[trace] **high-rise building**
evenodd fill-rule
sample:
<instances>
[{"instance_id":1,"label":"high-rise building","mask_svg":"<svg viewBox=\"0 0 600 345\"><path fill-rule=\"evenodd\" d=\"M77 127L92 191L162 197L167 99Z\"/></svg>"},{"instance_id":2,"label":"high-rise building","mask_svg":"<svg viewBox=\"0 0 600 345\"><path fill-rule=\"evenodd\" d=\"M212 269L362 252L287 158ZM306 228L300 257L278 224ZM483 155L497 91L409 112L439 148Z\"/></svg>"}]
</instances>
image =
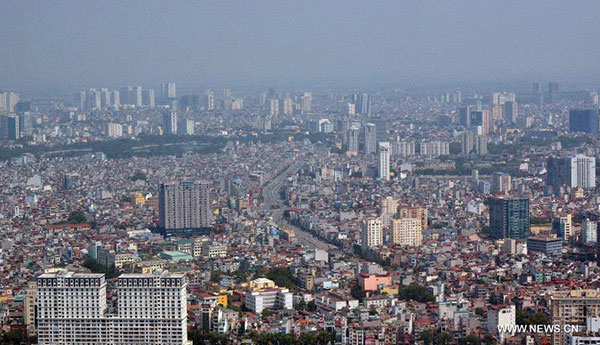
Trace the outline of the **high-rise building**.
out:
<instances>
[{"instance_id":1,"label":"high-rise building","mask_svg":"<svg viewBox=\"0 0 600 345\"><path fill-rule=\"evenodd\" d=\"M301 99L302 99L302 109L303 113L310 113L312 110L312 96L311 92L304 92Z\"/></svg>"},{"instance_id":2,"label":"high-rise building","mask_svg":"<svg viewBox=\"0 0 600 345\"><path fill-rule=\"evenodd\" d=\"M547 173L546 184L552 187L554 193L558 194L560 190L561 186L589 188L595 188L596 184L596 170L595 157L590 157L580 154L570 156L561 158L551 157L547 158Z\"/></svg>"},{"instance_id":3,"label":"high-rise building","mask_svg":"<svg viewBox=\"0 0 600 345\"><path fill-rule=\"evenodd\" d=\"M155 94L154 89L143 89L142 92L142 105L152 108L155 106Z\"/></svg>"},{"instance_id":4,"label":"high-rise building","mask_svg":"<svg viewBox=\"0 0 600 345\"><path fill-rule=\"evenodd\" d=\"M354 103L348 102L346 103L345 104L344 114L345 113L348 115L355 115L356 113L356 107Z\"/></svg>"},{"instance_id":5,"label":"high-rise building","mask_svg":"<svg viewBox=\"0 0 600 345\"><path fill-rule=\"evenodd\" d=\"M475 150L477 155L487 155L488 153L488 136L484 134L480 135L478 135L475 140Z\"/></svg>"},{"instance_id":6,"label":"high-rise building","mask_svg":"<svg viewBox=\"0 0 600 345\"><path fill-rule=\"evenodd\" d=\"M459 125L466 127L470 127L471 125L471 111L470 107L467 106L459 108Z\"/></svg>"},{"instance_id":7,"label":"high-rise building","mask_svg":"<svg viewBox=\"0 0 600 345\"><path fill-rule=\"evenodd\" d=\"M571 109L569 112L569 132L582 132L592 134L597 134L598 132L599 121L598 116L599 116L598 109Z\"/></svg>"},{"instance_id":8,"label":"high-rise building","mask_svg":"<svg viewBox=\"0 0 600 345\"><path fill-rule=\"evenodd\" d=\"M504 103L504 118L509 121L513 123L517 123L518 111L518 103L512 101L508 101Z\"/></svg>"},{"instance_id":9,"label":"high-rise building","mask_svg":"<svg viewBox=\"0 0 600 345\"><path fill-rule=\"evenodd\" d=\"M490 116L488 110L471 110L470 112L471 116L471 120L470 123L472 127L477 127L481 126L482 132L481 134L489 134L489 130L491 126Z\"/></svg>"},{"instance_id":10,"label":"high-rise building","mask_svg":"<svg viewBox=\"0 0 600 345\"><path fill-rule=\"evenodd\" d=\"M37 306L38 342L41 345L138 344L159 344L182 345L187 344L187 307L186 280L184 274L173 274L158 270L153 275L133 274L124 274L119 277L117 283L117 313L109 313L106 288L107 284L104 274L66 272L65 270L52 270L37 277L38 302Z\"/></svg>"},{"instance_id":11,"label":"high-rise building","mask_svg":"<svg viewBox=\"0 0 600 345\"><path fill-rule=\"evenodd\" d=\"M108 137L115 138L119 138L123 136L123 126L120 124L112 122L110 122L106 124L105 129L105 133Z\"/></svg>"},{"instance_id":12,"label":"high-rise building","mask_svg":"<svg viewBox=\"0 0 600 345\"><path fill-rule=\"evenodd\" d=\"M99 90L93 89L89 89L87 93L86 100L86 109L90 110L94 110L99 109L102 107L101 98L101 93Z\"/></svg>"},{"instance_id":13,"label":"high-rise building","mask_svg":"<svg viewBox=\"0 0 600 345\"><path fill-rule=\"evenodd\" d=\"M540 105L543 103L543 95L540 84L539 82L534 82L533 85L533 96L532 98L534 103Z\"/></svg>"},{"instance_id":14,"label":"high-rise building","mask_svg":"<svg viewBox=\"0 0 600 345\"><path fill-rule=\"evenodd\" d=\"M6 109L7 109L9 113L11 113L15 112L15 108L17 103L19 102L20 96L18 93L11 92L7 92L5 95L5 99L6 99L5 103Z\"/></svg>"},{"instance_id":15,"label":"high-rise building","mask_svg":"<svg viewBox=\"0 0 600 345\"><path fill-rule=\"evenodd\" d=\"M391 195L381 199L381 213L384 214L393 215L397 213L397 208L398 204L396 199L395 199Z\"/></svg>"},{"instance_id":16,"label":"high-rise building","mask_svg":"<svg viewBox=\"0 0 600 345\"><path fill-rule=\"evenodd\" d=\"M118 109L121 105L121 95L119 91L117 90L113 90L112 93L112 103L113 107Z\"/></svg>"},{"instance_id":17,"label":"high-rise building","mask_svg":"<svg viewBox=\"0 0 600 345\"><path fill-rule=\"evenodd\" d=\"M10 140L18 140L20 137L20 131L19 127L20 121L18 115L14 115L2 115L1 120L2 138Z\"/></svg>"},{"instance_id":18,"label":"high-rise building","mask_svg":"<svg viewBox=\"0 0 600 345\"><path fill-rule=\"evenodd\" d=\"M26 112L23 112L18 115L19 121L19 129L21 133L21 136L25 136L30 135L33 133L33 122L31 113L28 111L24 111Z\"/></svg>"},{"instance_id":19,"label":"high-rise building","mask_svg":"<svg viewBox=\"0 0 600 345\"><path fill-rule=\"evenodd\" d=\"M572 290L568 291L557 291L553 292L550 299L551 317L551 324L556 326L560 331L556 332L552 332L552 345L559 345L567 344L567 339L568 333L564 331L569 326L574 326L570 328L575 330L575 326L581 326L586 325L586 321L591 318L600 318L600 291L592 290ZM572 344L586 344L577 342ZM591 342L588 344L593 344L598 342Z\"/></svg>"},{"instance_id":20,"label":"high-rise building","mask_svg":"<svg viewBox=\"0 0 600 345\"><path fill-rule=\"evenodd\" d=\"M363 127L364 129L364 137L365 141L364 148L365 154L375 154L377 151L377 138L376 125L372 123L368 123Z\"/></svg>"},{"instance_id":21,"label":"high-rise building","mask_svg":"<svg viewBox=\"0 0 600 345\"><path fill-rule=\"evenodd\" d=\"M267 100L267 114L271 116L275 116L279 115L279 100L275 98L274 98Z\"/></svg>"},{"instance_id":22,"label":"high-rise building","mask_svg":"<svg viewBox=\"0 0 600 345\"><path fill-rule=\"evenodd\" d=\"M204 104L203 104L206 110L214 110L215 108L215 103L214 94L212 91L208 90L207 90L205 94L204 100Z\"/></svg>"},{"instance_id":23,"label":"high-rise building","mask_svg":"<svg viewBox=\"0 0 600 345\"><path fill-rule=\"evenodd\" d=\"M592 221L588 218L582 222L581 229L581 239L583 243L597 243L597 234L598 234L597 230L598 224L596 221Z\"/></svg>"},{"instance_id":24,"label":"high-rise building","mask_svg":"<svg viewBox=\"0 0 600 345\"><path fill-rule=\"evenodd\" d=\"M383 244L383 227L382 223L380 219L376 217L366 217L363 221L362 225L361 234L361 244L364 249L378 247Z\"/></svg>"},{"instance_id":25,"label":"high-rise building","mask_svg":"<svg viewBox=\"0 0 600 345\"><path fill-rule=\"evenodd\" d=\"M461 154L464 155L469 155L474 147L473 134L472 132L467 130L468 131L464 131L460 134L461 148Z\"/></svg>"},{"instance_id":26,"label":"high-rise building","mask_svg":"<svg viewBox=\"0 0 600 345\"><path fill-rule=\"evenodd\" d=\"M186 118L185 119L181 119L181 121L179 125L178 126L178 130L180 135L194 135L195 130L194 126L194 122L192 119Z\"/></svg>"},{"instance_id":27,"label":"high-rise building","mask_svg":"<svg viewBox=\"0 0 600 345\"><path fill-rule=\"evenodd\" d=\"M564 240L569 240L573 236L572 227L572 217L569 213L555 218L552 221L552 227L553 233Z\"/></svg>"},{"instance_id":28,"label":"high-rise building","mask_svg":"<svg viewBox=\"0 0 600 345\"><path fill-rule=\"evenodd\" d=\"M398 244L404 246L420 246L422 243L422 227L420 219L414 218L402 218L398 219L392 219L392 240L394 244Z\"/></svg>"},{"instance_id":29,"label":"high-rise building","mask_svg":"<svg viewBox=\"0 0 600 345\"><path fill-rule=\"evenodd\" d=\"M33 336L37 334L37 309L39 294L38 295L37 281L36 280L28 282L28 283L24 300L24 310L23 310L25 324L27 328L26 331L28 336Z\"/></svg>"},{"instance_id":30,"label":"high-rise building","mask_svg":"<svg viewBox=\"0 0 600 345\"><path fill-rule=\"evenodd\" d=\"M294 110L294 105L292 99L288 98L284 98L280 103L281 107L280 112L281 113L285 115L292 115Z\"/></svg>"},{"instance_id":31,"label":"high-rise building","mask_svg":"<svg viewBox=\"0 0 600 345\"><path fill-rule=\"evenodd\" d=\"M365 93L356 96L357 100L355 103L356 105L356 112L363 115L370 115L371 113L371 98L369 94Z\"/></svg>"},{"instance_id":32,"label":"high-rise building","mask_svg":"<svg viewBox=\"0 0 600 345\"><path fill-rule=\"evenodd\" d=\"M166 183L161 183L159 191L159 226L167 236L173 234L183 234L201 232L210 227L212 222L212 217L210 203L210 187L208 182L191 180Z\"/></svg>"},{"instance_id":33,"label":"high-rise building","mask_svg":"<svg viewBox=\"0 0 600 345\"><path fill-rule=\"evenodd\" d=\"M508 193L512 188L511 175L507 173L501 172L497 172L493 174L491 189L491 194L502 193Z\"/></svg>"},{"instance_id":34,"label":"high-rise building","mask_svg":"<svg viewBox=\"0 0 600 345\"><path fill-rule=\"evenodd\" d=\"M86 108L86 99L87 99L85 91L80 91L73 94L73 103L78 109L83 110Z\"/></svg>"},{"instance_id":35,"label":"high-rise building","mask_svg":"<svg viewBox=\"0 0 600 345\"><path fill-rule=\"evenodd\" d=\"M390 160L391 148L389 142L380 142L378 146L379 151L378 156L378 178L384 181L390 180Z\"/></svg>"},{"instance_id":36,"label":"high-rise building","mask_svg":"<svg viewBox=\"0 0 600 345\"><path fill-rule=\"evenodd\" d=\"M170 111L166 111L163 115L163 129L165 134L177 134L177 114L175 111L169 110Z\"/></svg>"},{"instance_id":37,"label":"high-rise building","mask_svg":"<svg viewBox=\"0 0 600 345\"><path fill-rule=\"evenodd\" d=\"M488 199L489 212L490 236L495 239L513 238L514 239L525 239L529 237L530 233L530 225L529 202L529 198L499 198L493 197Z\"/></svg>"},{"instance_id":38,"label":"high-rise building","mask_svg":"<svg viewBox=\"0 0 600 345\"><path fill-rule=\"evenodd\" d=\"M398 218L409 218L418 219L423 229L428 229L428 209L421 206L416 206L402 205L398 207Z\"/></svg>"},{"instance_id":39,"label":"high-rise building","mask_svg":"<svg viewBox=\"0 0 600 345\"><path fill-rule=\"evenodd\" d=\"M166 93L167 98L177 98L176 85L174 82L170 82L168 83L167 84L167 95Z\"/></svg>"},{"instance_id":40,"label":"high-rise building","mask_svg":"<svg viewBox=\"0 0 600 345\"><path fill-rule=\"evenodd\" d=\"M559 88L558 83L556 82L550 82L548 85L548 95L547 99L549 103L553 103L557 101L558 100Z\"/></svg>"},{"instance_id":41,"label":"high-rise building","mask_svg":"<svg viewBox=\"0 0 600 345\"><path fill-rule=\"evenodd\" d=\"M79 187L80 181L80 175L76 173L67 173L63 175L62 182L62 186L64 190L67 190Z\"/></svg>"},{"instance_id":42,"label":"high-rise building","mask_svg":"<svg viewBox=\"0 0 600 345\"><path fill-rule=\"evenodd\" d=\"M349 130L348 131L348 152L355 154L358 152L359 144L359 135L360 131L359 127L355 126L351 126Z\"/></svg>"},{"instance_id":43,"label":"high-rise building","mask_svg":"<svg viewBox=\"0 0 600 345\"><path fill-rule=\"evenodd\" d=\"M591 90L588 95L587 104L590 105L594 106L599 104L599 98L598 91L594 90Z\"/></svg>"}]
</instances>

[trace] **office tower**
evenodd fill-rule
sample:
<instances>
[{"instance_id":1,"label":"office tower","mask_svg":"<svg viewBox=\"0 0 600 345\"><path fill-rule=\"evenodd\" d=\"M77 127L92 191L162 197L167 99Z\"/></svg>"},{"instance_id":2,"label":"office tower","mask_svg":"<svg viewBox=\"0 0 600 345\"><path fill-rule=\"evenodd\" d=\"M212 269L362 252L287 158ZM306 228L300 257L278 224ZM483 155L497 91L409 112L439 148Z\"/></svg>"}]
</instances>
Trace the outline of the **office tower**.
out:
<instances>
[{"instance_id":1,"label":"office tower","mask_svg":"<svg viewBox=\"0 0 600 345\"><path fill-rule=\"evenodd\" d=\"M548 95L547 99L549 103L553 103L557 101L559 92L558 83L556 82L550 82L548 85Z\"/></svg>"},{"instance_id":2,"label":"office tower","mask_svg":"<svg viewBox=\"0 0 600 345\"><path fill-rule=\"evenodd\" d=\"M361 245L364 249L368 249L380 246L383 244L383 228L382 223L380 219L376 217L366 217L363 221L362 225L361 234Z\"/></svg>"},{"instance_id":3,"label":"office tower","mask_svg":"<svg viewBox=\"0 0 600 345\"><path fill-rule=\"evenodd\" d=\"M404 246L420 246L422 243L422 225L420 220L416 218L402 218L398 219L392 219L392 240L394 244L398 244Z\"/></svg>"},{"instance_id":4,"label":"office tower","mask_svg":"<svg viewBox=\"0 0 600 345\"><path fill-rule=\"evenodd\" d=\"M279 113L279 100L275 98L274 98L267 100L267 114L271 116L277 116Z\"/></svg>"},{"instance_id":5,"label":"office tower","mask_svg":"<svg viewBox=\"0 0 600 345\"><path fill-rule=\"evenodd\" d=\"M130 92L130 94L128 98L131 104L135 105L137 107L141 107L143 103L142 100L142 87L140 86L134 86Z\"/></svg>"},{"instance_id":6,"label":"office tower","mask_svg":"<svg viewBox=\"0 0 600 345\"><path fill-rule=\"evenodd\" d=\"M552 229L553 233L564 240L568 240L573 236L572 227L572 218L570 214L557 217L552 220Z\"/></svg>"},{"instance_id":7,"label":"office tower","mask_svg":"<svg viewBox=\"0 0 600 345\"><path fill-rule=\"evenodd\" d=\"M165 134L177 134L177 113L174 111L170 110L165 112L163 115L163 130Z\"/></svg>"},{"instance_id":8,"label":"office tower","mask_svg":"<svg viewBox=\"0 0 600 345\"><path fill-rule=\"evenodd\" d=\"M194 135L195 130L194 125L194 121L191 119L181 119L181 121L179 125L178 126L178 134L183 135Z\"/></svg>"},{"instance_id":9,"label":"office tower","mask_svg":"<svg viewBox=\"0 0 600 345\"><path fill-rule=\"evenodd\" d=\"M110 107L111 103L111 93L108 89L104 88L103 87L100 91L100 95L101 101L100 100L101 106L101 108L105 109L106 108Z\"/></svg>"},{"instance_id":10,"label":"office tower","mask_svg":"<svg viewBox=\"0 0 600 345\"><path fill-rule=\"evenodd\" d=\"M30 112L31 110L31 103L27 101L20 101L15 105L14 112L19 115L20 115L26 112Z\"/></svg>"},{"instance_id":11,"label":"office tower","mask_svg":"<svg viewBox=\"0 0 600 345\"><path fill-rule=\"evenodd\" d=\"M78 109L83 110L86 108L86 99L87 99L85 91L81 91L73 94L73 103Z\"/></svg>"},{"instance_id":12,"label":"office tower","mask_svg":"<svg viewBox=\"0 0 600 345\"><path fill-rule=\"evenodd\" d=\"M80 175L76 173L67 173L63 175L62 182L62 186L64 190L67 190L79 187L80 181Z\"/></svg>"},{"instance_id":13,"label":"office tower","mask_svg":"<svg viewBox=\"0 0 600 345\"><path fill-rule=\"evenodd\" d=\"M368 123L363 127L364 129L364 140L365 138L364 150L365 154L375 154L377 150L377 140L376 125L372 123Z\"/></svg>"},{"instance_id":14,"label":"office tower","mask_svg":"<svg viewBox=\"0 0 600 345\"><path fill-rule=\"evenodd\" d=\"M592 290L571 290L567 291L554 291L551 296L550 301L551 315L551 324L557 327L560 331L556 332L552 332L552 345L562 345L567 344L567 339L568 333L564 331L567 326L577 326L581 327L587 324L588 319L595 318L600 318L600 291ZM574 342L569 344L594 344L598 342L594 341L592 342Z\"/></svg>"},{"instance_id":15,"label":"office tower","mask_svg":"<svg viewBox=\"0 0 600 345\"><path fill-rule=\"evenodd\" d=\"M148 107L153 108L155 105L155 94L154 89L143 89L142 92L142 105Z\"/></svg>"},{"instance_id":16,"label":"office tower","mask_svg":"<svg viewBox=\"0 0 600 345\"><path fill-rule=\"evenodd\" d=\"M460 134L461 148L461 154L464 155L469 155L471 152L473 148L474 144L473 137L473 133L470 131L464 131Z\"/></svg>"},{"instance_id":17,"label":"office tower","mask_svg":"<svg viewBox=\"0 0 600 345\"><path fill-rule=\"evenodd\" d=\"M18 140L20 137L20 132L19 125L20 120L18 115L2 115L2 138L10 140Z\"/></svg>"},{"instance_id":18,"label":"office tower","mask_svg":"<svg viewBox=\"0 0 600 345\"><path fill-rule=\"evenodd\" d=\"M95 89L90 89L87 91L86 100L86 109L91 110L101 109L101 92Z\"/></svg>"},{"instance_id":19,"label":"office tower","mask_svg":"<svg viewBox=\"0 0 600 345\"><path fill-rule=\"evenodd\" d=\"M210 187L208 182L192 180L187 180L183 181L160 184L159 197L159 227L164 231L165 235L184 233L192 233L201 231L211 226L212 220L210 202Z\"/></svg>"},{"instance_id":20,"label":"office tower","mask_svg":"<svg viewBox=\"0 0 600 345\"><path fill-rule=\"evenodd\" d=\"M466 127L470 127L471 125L471 118L470 107L466 106L464 107L460 107L459 110L459 125Z\"/></svg>"},{"instance_id":21,"label":"office tower","mask_svg":"<svg viewBox=\"0 0 600 345\"><path fill-rule=\"evenodd\" d=\"M204 103L205 104L203 104L206 110L214 110L215 108L214 94L212 91L208 90L205 92Z\"/></svg>"},{"instance_id":22,"label":"office tower","mask_svg":"<svg viewBox=\"0 0 600 345\"><path fill-rule=\"evenodd\" d=\"M33 132L33 122L31 113L28 111L24 111L26 112L23 112L18 115L19 121L19 128L21 135L19 136L27 136L32 134Z\"/></svg>"},{"instance_id":23,"label":"office tower","mask_svg":"<svg viewBox=\"0 0 600 345\"><path fill-rule=\"evenodd\" d=\"M285 115L292 115L293 113L293 104L294 106L292 99L288 98L284 98L281 102L281 107L280 112Z\"/></svg>"},{"instance_id":24,"label":"office tower","mask_svg":"<svg viewBox=\"0 0 600 345\"><path fill-rule=\"evenodd\" d=\"M502 193L508 193L512 188L511 176L507 173L501 172L497 172L493 174L491 189L491 194Z\"/></svg>"},{"instance_id":25,"label":"office tower","mask_svg":"<svg viewBox=\"0 0 600 345\"><path fill-rule=\"evenodd\" d=\"M595 188L596 184L596 170L595 157L590 157L580 154L569 156L564 159L565 169L565 183L572 188L578 187L587 188Z\"/></svg>"},{"instance_id":26,"label":"office tower","mask_svg":"<svg viewBox=\"0 0 600 345\"><path fill-rule=\"evenodd\" d=\"M9 92L5 94L6 99L5 104L5 105L9 113L11 113L15 112L15 108L17 103L19 102L20 97L19 93Z\"/></svg>"},{"instance_id":27,"label":"office tower","mask_svg":"<svg viewBox=\"0 0 600 345\"><path fill-rule=\"evenodd\" d=\"M565 169L562 167L564 166L563 159L551 156L547 158L546 169L547 170L546 177L546 185L552 187L553 194L559 194L561 185L562 187L565 183Z\"/></svg>"},{"instance_id":28,"label":"office tower","mask_svg":"<svg viewBox=\"0 0 600 345\"><path fill-rule=\"evenodd\" d=\"M540 84L539 82L534 82L533 85L533 102L536 104L541 105L543 102L543 95Z\"/></svg>"},{"instance_id":29,"label":"office tower","mask_svg":"<svg viewBox=\"0 0 600 345\"><path fill-rule=\"evenodd\" d=\"M488 142L488 138L487 135L482 134L484 135L479 135L476 137L475 144L475 150L477 155L486 155L488 154L488 150L487 146Z\"/></svg>"},{"instance_id":30,"label":"office tower","mask_svg":"<svg viewBox=\"0 0 600 345\"><path fill-rule=\"evenodd\" d=\"M121 96L119 91L117 90L113 90L112 93L112 105L113 107L118 109L121 105L121 100L120 96Z\"/></svg>"},{"instance_id":31,"label":"office tower","mask_svg":"<svg viewBox=\"0 0 600 345\"><path fill-rule=\"evenodd\" d=\"M490 237L496 239L512 238L515 239L525 239L529 237L530 233L530 225L529 202L529 198L517 198L493 197L488 199L489 215Z\"/></svg>"},{"instance_id":32,"label":"office tower","mask_svg":"<svg viewBox=\"0 0 600 345\"><path fill-rule=\"evenodd\" d=\"M598 134L598 125L599 121L598 118L598 109L586 109L582 110L578 109L570 109L569 112L569 132L582 132L592 134Z\"/></svg>"},{"instance_id":33,"label":"office tower","mask_svg":"<svg viewBox=\"0 0 600 345\"><path fill-rule=\"evenodd\" d=\"M582 222L581 229L581 238L583 243L597 243L597 227L598 223L587 218Z\"/></svg>"},{"instance_id":34,"label":"office tower","mask_svg":"<svg viewBox=\"0 0 600 345\"><path fill-rule=\"evenodd\" d=\"M177 96L176 89L176 85L174 82L171 82L167 83L167 90L166 97L169 98L176 98Z\"/></svg>"},{"instance_id":35,"label":"office tower","mask_svg":"<svg viewBox=\"0 0 600 345\"><path fill-rule=\"evenodd\" d=\"M348 149L347 151L355 154L358 152L359 142L359 135L360 131L359 127L356 126L352 126L348 131Z\"/></svg>"},{"instance_id":36,"label":"office tower","mask_svg":"<svg viewBox=\"0 0 600 345\"><path fill-rule=\"evenodd\" d=\"M357 96L356 108L356 112L363 115L370 115L371 113L371 99L369 94L365 93L364 93Z\"/></svg>"},{"instance_id":37,"label":"office tower","mask_svg":"<svg viewBox=\"0 0 600 345\"><path fill-rule=\"evenodd\" d=\"M302 101L302 109L303 113L310 113L312 109L312 96L311 92L304 92L301 99Z\"/></svg>"},{"instance_id":38,"label":"office tower","mask_svg":"<svg viewBox=\"0 0 600 345\"><path fill-rule=\"evenodd\" d=\"M380 142L378 148L379 148L378 161L378 178L381 180L386 181L390 179L390 160L391 148L389 142Z\"/></svg>"},{"instance_id":39,"label":"office tower","mask_svg":"<svg viewBox=\"0 0 600 345\"><path fill-rule=\"evenodd\" d=\"M476 127L481 126L482 130L482 134L489 134L489 129L491 125L490 120L489 111L485 110L472 110L470 111L471 117L470 126Z\"/></svg>"},{"instance_id":40,"label":"office tower","mask_svg":"<svg viewBox=\"0 0 600 345\"><path fill-rule=\"evenodd\" d=\"M110 313L107 301L107 284L104 274L84 273L75 273L64 270L52 270L37 277L38 301L38 341L40 345L66 345L117 344L125 345L144 344L156 344L183 345L187 343L187 310L186 289L187 283L183 274L171 274L166 271L156 271L153 275L135 274L124 274L119 277L117 283L117 313Z\"/></svg>"},{"instance_id":41,"label":"office tower","mask_svg":"<svg viewBox=\"0 0 600 345\"><path fill-rule=\"evenodd\" d=\"M508 101L504 103L504 118L513 123L517 123L516 122L518 115L518 104L512 101Z\"/></svg>"}]
</instances>

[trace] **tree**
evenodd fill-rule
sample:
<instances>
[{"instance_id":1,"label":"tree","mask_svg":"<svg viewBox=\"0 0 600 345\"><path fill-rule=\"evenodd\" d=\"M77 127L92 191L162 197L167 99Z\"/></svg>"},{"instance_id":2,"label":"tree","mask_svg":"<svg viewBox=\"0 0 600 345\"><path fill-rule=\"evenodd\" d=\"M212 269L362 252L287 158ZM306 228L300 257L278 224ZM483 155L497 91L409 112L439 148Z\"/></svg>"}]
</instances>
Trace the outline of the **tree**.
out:
<instances>
[{"instance_id":1,"label":"tree","mask_svg":"<svg viewBox=\"0 0 600 345\"><path fill-rule=\"evenodd\" d=\"M366 298L366 293L358 283L354 283L354 284L351 288L351 296L359 300L362 300L365 296Z\"/></svg>"},{"instance_id":2,"label":"tree","mask_svg":"<svg viewBox=\"0 0 600 345\"><path fill-rule=\"evenodd\" d=\"M425 330L420 333L420 340L424 342L422 343L425 345L433 345L434 335L434 333L430 330Z\"/></svg>"},{"instance_id":3,"label":"tree","mask_svg":"<svg viewBox=\"0 0 600 345\"><path fill-rule=\"evenodd\" d=\"M434 295L430 292L428 288L421 285L415 282L414 282L406 286L400 287L398 297L404 300L413 300L419 302L431 302L435 300Z\"/></svg>"},{"instance_id":4,"label":"tree","mask_svg":"<svg viewBox=\"0 0 600 345\"><path fill-rule=\"evenodd\" d=\"M77 210L72 212L71 212L68 217L67 220L69 223L78 224L85 223L86 221L86 215L83 211L79 210Z\"/></svg>"},{"instance_id":5,"label":"tree","mask_svg":"<svg viewBox=\"0 0 600 345\"><path fill-rule=\"evenodd\" d=\"M285 287L291 290L296 290L298 287L295 282L295 278L289 268L274 268L267 272L266 277L267 278L274 281L277 286L281 287Z\"/></svg>"},{"instance_id":6,"label":"tree","mask_svg":"<svg viewBox=\"0 0 600 345\"><path fill-rule=\"evenodd\" d=\"M437 334L434 340L435 345L447 345L451 343L453 338L451 334L447 332L440 332L442 333Z\"/></svg>"},{"instance_id":7,"label":"tree","mask_svg":"<svg viewBox=\"0 0 600 345\"><path fill-rule=\"evenodd\" d=\"M139 171L135 173L132 178L133 181L141 180L146 181L147 179L147 175L142 172Z\"/></svg>"},{"instance_id":8,"label":"tree","mask_svg":"<svg viewBox=\"0 0 600 345\"><path fill-rule=\"evenodd\" d=\"M469 335L459 339L458 342L459 345L480 345L481 343L480 337L473 333L469 334Z\"/></svg>"}]
</instances>

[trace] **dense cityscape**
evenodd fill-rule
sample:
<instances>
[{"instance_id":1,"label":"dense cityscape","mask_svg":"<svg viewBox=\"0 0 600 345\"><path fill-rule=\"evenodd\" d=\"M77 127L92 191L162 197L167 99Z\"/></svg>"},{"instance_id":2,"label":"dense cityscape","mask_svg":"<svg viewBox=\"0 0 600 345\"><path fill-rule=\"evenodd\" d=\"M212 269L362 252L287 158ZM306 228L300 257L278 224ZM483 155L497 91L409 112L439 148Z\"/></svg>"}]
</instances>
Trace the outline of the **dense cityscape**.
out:
<instances>
[{"instance_id":1,"label":"dense cityscape","mask_svg":"<svg viewBox=\"0 0 600 345\"><path fill-rule=\"evenodd\" d=\"M280 343L333 344L539 344L593 344L600 340L597 323L600 316L599 270L597 263L597 228L600 200L596 187L596 157L598 153L598 92L588 89L562 90L552 81L544 88L536 81L530 90L493 92L385 89L368 92L266 90L255 94L227 89L181 94L171 81L154 90L131 85L117 90L92 88L73 93L72 98L24 99L10 91L0 94L3 142L1 217L2 230L0 304L3 336L44 344L188 344L257 344ZM519 325L575 325L577 332L519 332L506 327Z\"/></svg>"},{"instance_id":2,"label":"dense cityscape","mask_svg":"<svg viewBox=\"0 0 600 345\"><path fill-rule=\"evenodd\" d=\"M600 194L597 159L600 155L600 47L598 43L600 0L413 1L285 1L129 0L115 1L0 1L0 326L1 345L600 345Z\"/></svg>"}]
</instances>

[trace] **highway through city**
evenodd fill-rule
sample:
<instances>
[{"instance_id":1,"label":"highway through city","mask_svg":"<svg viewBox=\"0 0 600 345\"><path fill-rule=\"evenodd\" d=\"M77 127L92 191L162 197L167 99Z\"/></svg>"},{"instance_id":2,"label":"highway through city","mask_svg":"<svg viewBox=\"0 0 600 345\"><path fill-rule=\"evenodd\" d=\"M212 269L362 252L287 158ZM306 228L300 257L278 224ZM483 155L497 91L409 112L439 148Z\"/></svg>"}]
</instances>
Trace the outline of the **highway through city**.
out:
<instances>
[{"instance_id":1,"label":"highway through city","mask_svg":"<svg viewBox=\"0 0 600 345\"><path fill-rule=\"evenodd\" d=\"M296 161L288 166L285 170L265 185L263 189L263 211L271 216L274 223L284 228L284 226L293 230L296 236L296 242L301 245L310 248L317 248L326 250L331 247L329 244L317 238L310 233L299 228L291 224L284 219L283 218L284 209L281 207L283 203L280 196L280 189L284 181L289 177L297 172L301 167L303 163L302 161ZM273 208L273 206L279 206L279 208Z\"/></svg>"}]
</instances>

